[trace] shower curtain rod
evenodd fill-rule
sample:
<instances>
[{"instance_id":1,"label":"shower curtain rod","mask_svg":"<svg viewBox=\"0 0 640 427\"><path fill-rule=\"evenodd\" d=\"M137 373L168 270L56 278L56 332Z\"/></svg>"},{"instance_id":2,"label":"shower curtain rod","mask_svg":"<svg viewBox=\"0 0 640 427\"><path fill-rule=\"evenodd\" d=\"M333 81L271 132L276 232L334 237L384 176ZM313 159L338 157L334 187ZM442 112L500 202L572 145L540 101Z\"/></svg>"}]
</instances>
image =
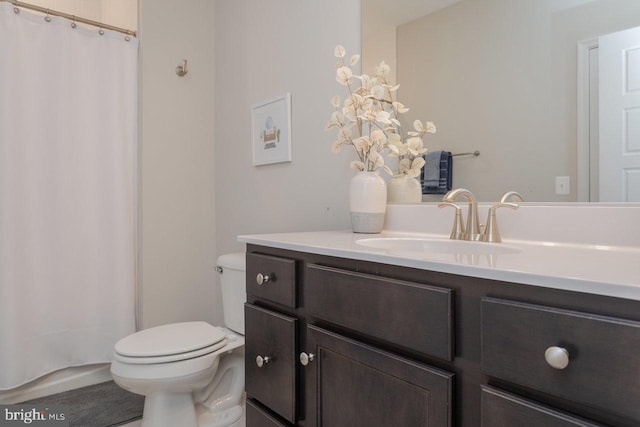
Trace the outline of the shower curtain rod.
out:
<instances>
[{"instance_id":1,"label":"shower curtain rod","mask_svg":"<svg viewBox=\"0 0 640 427\"><path fill-rule=\"evenodd\" d=\"M47 14L47 15L63 17L72 21L77 22L104 29L111 30L129 35L135 37L137 36L136 31L125 29L84 18L79 17L62 12L15 0L0 0L0 2L8 2L17 7L28 9Z\"/></svg>"}]
</instances>

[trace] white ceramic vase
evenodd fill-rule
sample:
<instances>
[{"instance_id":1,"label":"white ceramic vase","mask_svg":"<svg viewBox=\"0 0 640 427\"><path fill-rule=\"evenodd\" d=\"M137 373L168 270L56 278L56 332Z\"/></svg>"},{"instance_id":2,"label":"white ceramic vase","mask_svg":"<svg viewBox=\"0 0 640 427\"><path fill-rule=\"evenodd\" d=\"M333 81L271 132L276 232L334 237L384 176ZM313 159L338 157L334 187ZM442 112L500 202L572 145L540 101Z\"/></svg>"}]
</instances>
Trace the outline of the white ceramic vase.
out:
<instances>
[{"instance_id":1,"label":"white ceramic vase","mask_svg":"<svg viewBox=\"0 0 640 427\"><path fill-rule=\"evenodd\" d=\"M360 172L351 179L349 193L349 202L351 219L353 231L357 233L378 233L382 231L384 223L387 199L387 189L385 181L375 172Z\"/></svg>"},{"instance_id":2,"label":"white ceramic vase","mask_svg":"<svg viewBox=\"0 0 640 427\"><path fill-rule=\"evenodd\" d=\"M393 177L389 183L388 190L387 201L390 203L417 203L422 201L422 189L419 181L412 177L405 175L399 175Z\"/></svg>"}]
</instances>

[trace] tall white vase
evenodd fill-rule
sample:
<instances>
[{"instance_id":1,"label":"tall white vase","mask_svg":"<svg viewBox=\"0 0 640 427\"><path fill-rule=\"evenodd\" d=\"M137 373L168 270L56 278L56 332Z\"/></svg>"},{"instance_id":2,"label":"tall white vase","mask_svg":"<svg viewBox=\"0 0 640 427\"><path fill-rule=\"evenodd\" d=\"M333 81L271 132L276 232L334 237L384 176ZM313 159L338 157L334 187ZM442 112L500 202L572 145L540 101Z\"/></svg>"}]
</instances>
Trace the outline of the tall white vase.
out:
<instances>
[{"instance_id":1,"label":"tall white vase","mask_svg":"<svg viewBox=\"0 0 640 427\"><path fill-rule=\"evenodd\" d=\"M385 181L375 172L360 172L352 178L350 184L349 198L350 212L353 231L357 233L378 233L382 231L384 223L387 199L387 190Z\"/></svg>"},{"instance_id":2,"label":"tall white vase","mask_svg":"<svg viewBox=\"0 0 640 427\"><path fill-rule=\"evenodd\" d=\"M399 175L393 177L389 183L388 188L387 201L390 203L417 203L422 201L422 189L419 181L412 177L405 175Z\"/></svg>"}]
</instances>

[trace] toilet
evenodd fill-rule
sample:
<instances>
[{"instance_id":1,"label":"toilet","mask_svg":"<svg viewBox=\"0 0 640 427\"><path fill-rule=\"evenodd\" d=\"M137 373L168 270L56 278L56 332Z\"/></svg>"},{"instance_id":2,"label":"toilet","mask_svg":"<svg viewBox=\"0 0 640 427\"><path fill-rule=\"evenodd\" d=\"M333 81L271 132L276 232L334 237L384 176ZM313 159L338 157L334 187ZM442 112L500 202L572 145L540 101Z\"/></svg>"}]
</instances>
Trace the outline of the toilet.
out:
<instances>
[{"instance_id":1,"label":"toilet","mask_svg":"<svg viewBox=\"0 0 640 427\"><path fill-rule=\"evenodd\" d=\"M145 397L142 427L244 427L244 304L246 300L245 285L245 253L234 253L220 256L217 261L217 270L220 274L225 327L215 327L206 322L198 321L168 324L143 330L128 336L117 342L114 349L111 371L114 381L122 388Z\"/></svg>"}]
</instances>

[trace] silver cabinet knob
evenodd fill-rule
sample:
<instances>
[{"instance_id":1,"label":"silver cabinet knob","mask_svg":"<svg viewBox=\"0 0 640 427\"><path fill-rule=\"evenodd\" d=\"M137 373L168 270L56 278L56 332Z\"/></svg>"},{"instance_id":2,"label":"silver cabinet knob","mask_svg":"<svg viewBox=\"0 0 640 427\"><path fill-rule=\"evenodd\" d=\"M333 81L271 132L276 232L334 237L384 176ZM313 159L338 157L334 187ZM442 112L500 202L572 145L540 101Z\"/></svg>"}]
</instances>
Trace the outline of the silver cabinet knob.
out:
<instances>
[{"instance_id":1,"label":"silver cabinet knob","mask_svg":"<svg viewBox=\"0 0 640 427\"><path fill-rule=\"evenodd\" d=\"M258 355L256 358L256 365L260 368L261 368L265 365L268 364L271 358L268 356L262 356Z\"/></svg>"},{"instance_id":2,"label":"silver cabinet knob","mask_svg":"<svg viewBox=\"0 0 640 427\"><path fill-rule=\"evenodd\" d=\"M261 285L268 282L272 280L272 277L268 274L266 274L258 273L256 277L256 283L259 285Z\"/></svg>"},{"instance_id":3,"label":"silver cabinet knob","mask_svg":"<svg viewBox=\"0 0 640 427\"><path fill-rule=\"evenodd\" d=\"M315 355L311 353L308 354L304 352L301 352L299 356L300 363L304 366L306 366L315 359Z\"/></svg>"},{"instance_id":4,"label":"silver cabinet knob","mask_svg":"<svg viewBox=\"0 0 640 427\"><path fill-rule=\"evenodd\" d=\"M546 349L545 354L545 360L552 368L561 370L566 368L569 363L569 352L565 348L553 346Z\"/></svg>"}]
</instances>

